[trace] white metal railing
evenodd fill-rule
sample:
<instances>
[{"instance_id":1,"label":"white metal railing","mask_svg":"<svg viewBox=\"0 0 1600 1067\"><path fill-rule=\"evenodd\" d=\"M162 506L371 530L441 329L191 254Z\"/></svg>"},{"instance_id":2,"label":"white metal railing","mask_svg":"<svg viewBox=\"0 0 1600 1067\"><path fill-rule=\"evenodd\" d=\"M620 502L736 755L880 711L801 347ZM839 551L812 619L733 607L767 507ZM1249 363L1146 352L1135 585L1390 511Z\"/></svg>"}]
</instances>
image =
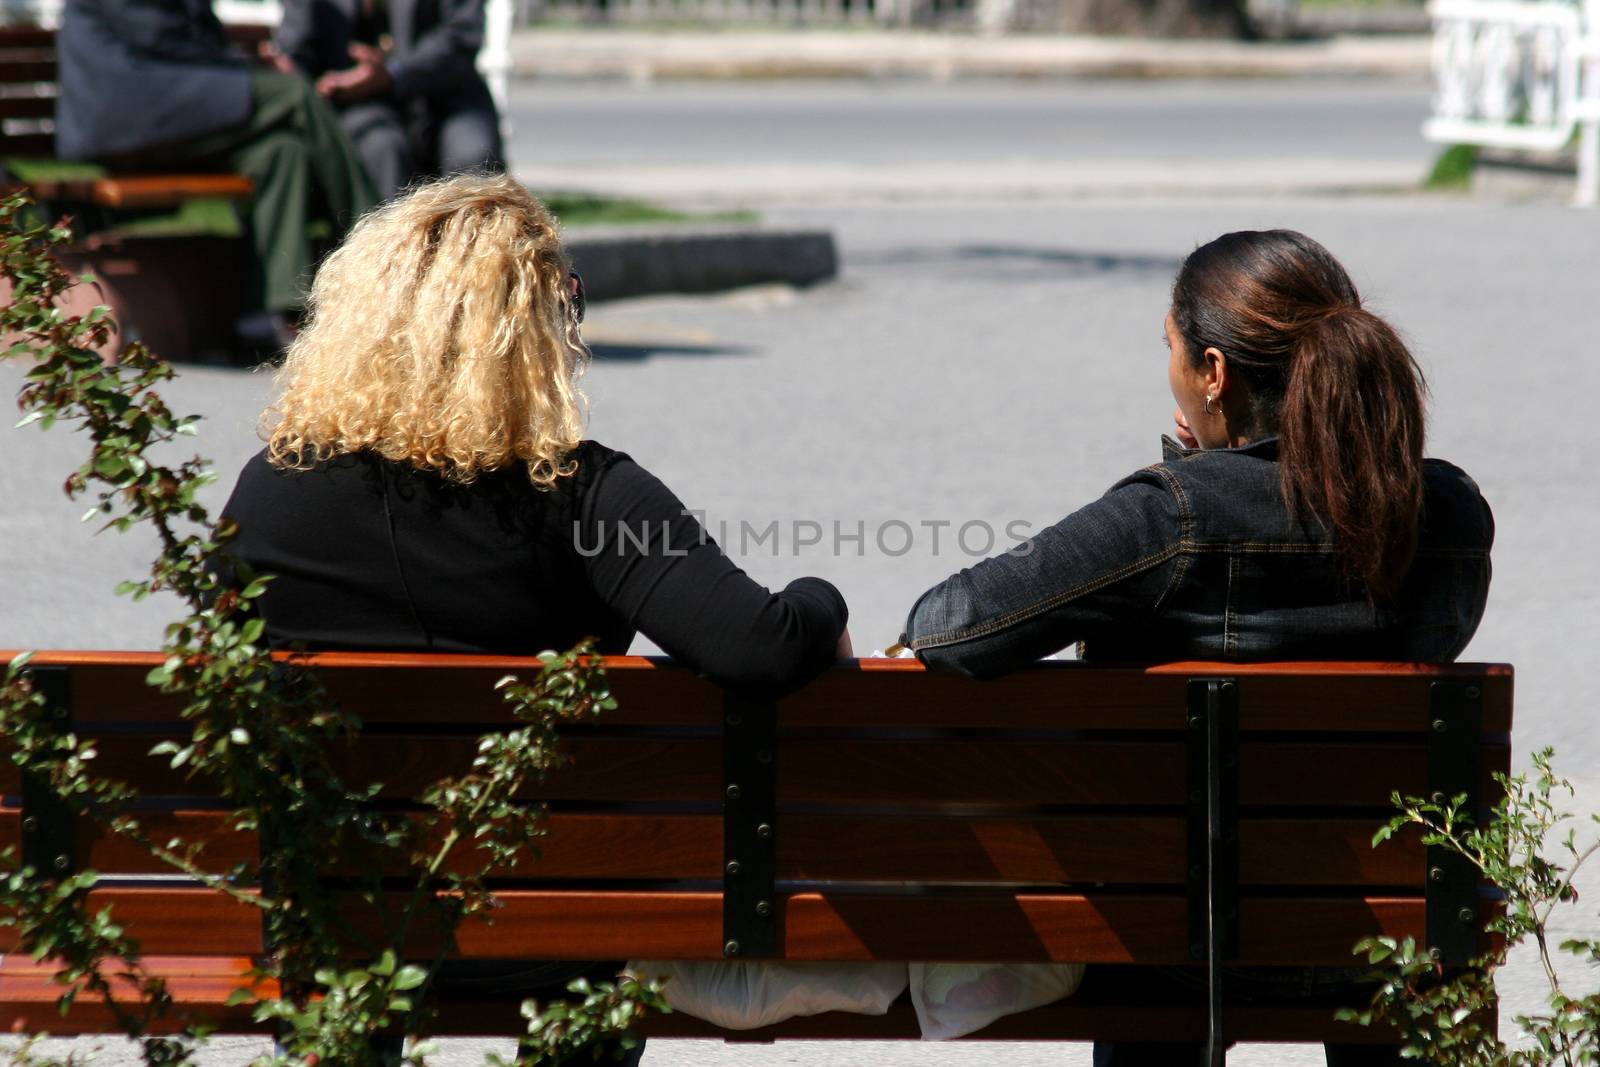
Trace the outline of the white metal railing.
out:
<instances>
[{"instance_id":1,"label":"white metal railing","mask_svg":"<svg viewBox=\"0 0 1600 1067\"><path fill-rule=\"evenodd\" d=\"M1433 62L1436 80L1433 114L1423 130L1431 141L1513 149L1555 151L1564 149L1578 136L1578 177L1575 204L1593 207L1600 201L1600 0L1587 0L1582 5L1566 0L1434 0L1429 9L1435 24Z\"/></svg>"}]
</instances>

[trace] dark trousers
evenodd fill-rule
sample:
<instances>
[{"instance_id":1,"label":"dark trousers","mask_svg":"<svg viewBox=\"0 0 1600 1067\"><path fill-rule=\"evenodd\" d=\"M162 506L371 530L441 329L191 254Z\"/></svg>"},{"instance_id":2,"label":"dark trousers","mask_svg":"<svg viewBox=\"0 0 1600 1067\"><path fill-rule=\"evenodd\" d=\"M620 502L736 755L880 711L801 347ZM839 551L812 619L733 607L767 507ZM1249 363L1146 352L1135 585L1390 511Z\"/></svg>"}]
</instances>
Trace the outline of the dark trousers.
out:
<instances>
[{"instance_id":1,"label":"dark trousers","mask_svg":"<svg viewBox=\"0 0 1600 1067\"><path fill-rule=\"evenodd\" d=\"M394 197L414 180L479 171L502 171L504 164L498 114L486 90L481 94L467 94L456 98L402 103L390 100L369 101L342 108L339 118L379 196L386 200Z\"/></svg>"},{"instance_id":2,"label":"dark trousers","mask_svg":"<svg viewBox=\"0 0 1600 1067\"><path fill-rule=\"evenodd\" d=\"M254 253L248 274L247 308L294 312L303 306L314 262L308 226L314 220L325 221L337 241L354 221L379 201L335 113L302 77L267 71L251 73L252 112L246 124L140 155L138 165L169 167L178 162L235 171L249 178L255 187L246 222Z\"/></svg>"}]
</instances>

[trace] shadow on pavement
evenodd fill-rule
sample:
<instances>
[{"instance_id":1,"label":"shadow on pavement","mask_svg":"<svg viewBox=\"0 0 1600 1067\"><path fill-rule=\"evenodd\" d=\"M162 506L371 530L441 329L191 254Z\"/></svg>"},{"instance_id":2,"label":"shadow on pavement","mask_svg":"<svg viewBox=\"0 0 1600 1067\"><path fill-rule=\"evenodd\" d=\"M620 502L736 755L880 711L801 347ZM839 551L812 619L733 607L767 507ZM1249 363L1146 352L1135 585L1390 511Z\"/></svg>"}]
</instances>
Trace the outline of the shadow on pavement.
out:
<instances>
[{"instance_id":1,"label":"shadow on pavement","mask_svg":"<svg viewBox=\"0 0 1600 1067\"><path fill-rule=\"evenodd\" d=\"M593 359L623 362L640 361L659 356L698 357L741 355L750 354L751 350L743 346L702 345L674 343L649 344L613 343L601 342L588 345Z\"/></svg>"},{"instance_id":2,"label":"shadow on pavement","mask_svg":"<svg viewBox=\"0 0 1600 1067\"><path fill-rule=\"evenodd\" d=\"M910 248L888 251L878 255L851 257L854 263L886 266L926 264L969 264L975 262L1016 266L1050 268L1052 273L1064 272L1077 275L1105 274L1114 272L1171 276L1181 267L1182 259L1177 257L1006 244L977 244L943 248Z\"/></svg>"}]
</instances>

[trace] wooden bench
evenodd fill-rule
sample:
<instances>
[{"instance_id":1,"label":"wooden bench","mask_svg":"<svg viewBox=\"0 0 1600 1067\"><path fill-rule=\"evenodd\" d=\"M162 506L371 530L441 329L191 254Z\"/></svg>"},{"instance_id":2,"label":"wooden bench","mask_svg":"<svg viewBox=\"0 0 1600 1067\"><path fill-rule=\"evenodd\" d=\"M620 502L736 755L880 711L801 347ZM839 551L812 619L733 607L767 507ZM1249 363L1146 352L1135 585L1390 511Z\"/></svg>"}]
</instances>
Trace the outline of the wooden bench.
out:
<instances>
[{"instance_id":1,"label":"wooden bench","mask_svg":"<svg viewBox=\"0 0 1600 1067\"><path fill-rule=\"evenodd\" d=\"M980 1038L1385 1042L1385 1033L1335 1022L1329 1005L1235 1003L1218 966L1352 965L1351 946L1365 934L1413 935L1453 964L1473 954L1494 903L1469 874L1404 835L1374 850L1370 836L1390 813L1390 792L1492 795L1491 772L1508 769L1513 677L1506 665L1177 663L1143 668L1049 662L989 684L925 672L916 662L871 660L840 666L774 707L733 696L664 661L621 657L607 661L619 707L596 725L566 731L573 761L541 790L553 809L542 858L506 873L496 922L462 928L460 950L468 958L1065 961L1102 965L1194 965L1210 978L1209 991L1167 1004L1139 995L1079 996L995 1023ZM121 843L32 816L15 768L0 769L0 844L18 845L47 869L93 868L106 876L97 893L172 982L178 1010L208 1016L230 1032L252 1028L242 1009L222 1005L262 938L255 913L191 885L136 880L161 868ZM317 657L331 691L367 730L338 760L353 776L379 777L397 800L466 764L475 734L511 721L492 683L529 660L334 653ZM76 733L96 736L103 768L144 788L159 826L207 837L217 869L252 855L254 839L220 834L217 807L146 750L176 728L175 703L143 684L158 654L55 652L32 661ZM110 1021L87 998L59 1019L48 968L14 955L0 959L0 1030L101 1031ZM888 1015L808 1017L738 1037L916 1037L916 1020L904 1002ZM458 1001L443 1006L444 1033L509 1034L519 1030L514 1004ZM651 1036L712 1036L716 1028L679 1014L650 1020Z\"/></svg>"},{"instance_id":2,"label":"wooden bench","mask_svg":"<svg viewBox=\"0 0 1600 1067\"><path fill-rule=\"evenodd\" d=\"M54 117L57 96L55 30L35 26L0 26L0 172L20 171L9 178L0 173L0 191L19 185L26 187L36 200L78 211L87 208L101 211L170 209L194 199L248 200L253 195L250 181L242 175L223 173L159 173L113 174L98 166L61 164L54 161ZM270 34L266 27L229 27L230 38L251 48ZM30 175L29 161L43 173Z\"/></svg>"}]
</instances>

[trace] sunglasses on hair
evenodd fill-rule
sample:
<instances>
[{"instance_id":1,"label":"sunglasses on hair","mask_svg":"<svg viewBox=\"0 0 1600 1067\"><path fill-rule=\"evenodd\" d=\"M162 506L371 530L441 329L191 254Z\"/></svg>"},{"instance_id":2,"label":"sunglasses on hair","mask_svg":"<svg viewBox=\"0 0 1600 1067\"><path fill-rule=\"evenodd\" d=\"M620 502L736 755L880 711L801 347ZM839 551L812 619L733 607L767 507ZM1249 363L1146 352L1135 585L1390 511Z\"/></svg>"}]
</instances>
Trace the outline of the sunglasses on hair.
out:
<instances>
[{"instance_id":1,"label":"sunglasses on hair","mask_svg":"<svg viewBox=\"0 0 1600 1067\"><path fill-rule=\"evenodd\" d=\"M582 278L577 270L569 270L570 302L576 322L580 325L584 320L586 309L586 295Z\"/></svg>"}]
</instances>

